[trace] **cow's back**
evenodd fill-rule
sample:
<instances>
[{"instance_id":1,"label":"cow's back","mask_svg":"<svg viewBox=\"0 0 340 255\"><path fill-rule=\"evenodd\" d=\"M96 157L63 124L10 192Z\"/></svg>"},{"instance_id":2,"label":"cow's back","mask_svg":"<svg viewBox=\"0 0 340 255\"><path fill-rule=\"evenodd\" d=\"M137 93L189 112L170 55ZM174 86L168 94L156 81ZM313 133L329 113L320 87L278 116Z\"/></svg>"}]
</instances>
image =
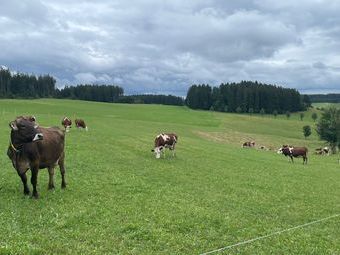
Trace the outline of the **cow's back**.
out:
<instances>
[{"instance_id":1,"label":"cow's back","mask_svg":"<svg viewBox=\"0 0 340 255\"><path fill-rule=\"evenodd\" d=\"M305 147L294 147L292 151L293 156L306 156L308 152L308 149Z\"/></svg>"},{"instance_id":2,"label":"cow's back","mask_svg":"<svg viewBox=\"0 0 340 255\"><path fill-rule=\"evenodd\" d=\"M44 139L36 142L37 149L39 154L41 168L47 167L47 166L51 165L56 164L60 157L62 157L64 153L65 136L65 132L59 128L57 127L51 127L47 128L39 127L40 132L43 133Z\"/></svg>"}]
</instances>

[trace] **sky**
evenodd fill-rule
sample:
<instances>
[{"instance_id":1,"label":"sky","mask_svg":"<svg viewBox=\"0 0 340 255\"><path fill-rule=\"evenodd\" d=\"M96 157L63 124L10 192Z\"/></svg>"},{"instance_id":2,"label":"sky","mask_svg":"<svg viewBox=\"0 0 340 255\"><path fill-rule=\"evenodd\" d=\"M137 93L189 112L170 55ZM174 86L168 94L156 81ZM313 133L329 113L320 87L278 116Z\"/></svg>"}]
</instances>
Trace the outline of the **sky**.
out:
<instances>
[{"instance_id":1,"label":"sky","mask_svg":"<svg viewBox=\"0 0 340 255\"><path fill-rule=\"evenodd\" d=\"M126 94L147 93L185 95L190 85L203 83L217 86L223 82L238 82L242 80L249 80L295 88L302 93L340 93L340 0L287 0L283 1L269 0L240 0L236 1L206 0L110 0L87 1L83 0L0 0L0 64L16 71L37 74L50 74L56 78L58 87L80 84L112 84L122 86Z\"/></svg>"}]
</instances>

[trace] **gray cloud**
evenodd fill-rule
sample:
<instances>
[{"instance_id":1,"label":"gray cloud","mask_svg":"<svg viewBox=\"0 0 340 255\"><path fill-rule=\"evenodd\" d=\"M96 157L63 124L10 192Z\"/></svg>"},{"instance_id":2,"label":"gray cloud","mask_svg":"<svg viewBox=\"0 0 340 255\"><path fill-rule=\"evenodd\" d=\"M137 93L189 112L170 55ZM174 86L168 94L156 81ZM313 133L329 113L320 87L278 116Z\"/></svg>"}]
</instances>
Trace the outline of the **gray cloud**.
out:
<instances>
[{"instance_id":1,"label":"gray cloud","mask_svg":"<svg viewBox=\"0 0 340 255\"><path fill-rule=\"evenodd\" d=\"M48 73L56 77L58 86L83 83L116 84L124 87L126 93L172 93L184 96L189 85L196 83L209 83L215 86L222 82L246 80L256 80L296 88L305 93L322 92L340 92L339 80L340 60L337 56L340 52L340 15L340 3L336 1L291 1L252 0L232 1L204 0L188 1L175 0L171 1L112 1L20 0L3 1L0 11L0 63L18 71L39 73Z\"/></svg>"}]
</instances>

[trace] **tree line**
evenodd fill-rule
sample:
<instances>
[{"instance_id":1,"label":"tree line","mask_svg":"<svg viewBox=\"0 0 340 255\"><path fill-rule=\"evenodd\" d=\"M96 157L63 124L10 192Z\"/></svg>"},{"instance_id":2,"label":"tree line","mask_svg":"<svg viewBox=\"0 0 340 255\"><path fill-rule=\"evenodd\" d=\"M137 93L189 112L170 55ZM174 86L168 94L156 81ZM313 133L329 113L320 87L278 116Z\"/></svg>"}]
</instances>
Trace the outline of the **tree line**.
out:
<instances>
[{"instance_id":1,"label":"tree line","mask_svg":"<svg viewBox=\"0 0 340 255\"><path fill-rule=\"evenodd\" d=\"M326 102L331 103L340 103L340 94L338 93L334 93L330 94L317 94L309 95L311 102L316 103L322 102L322 103Z\"/></svg>"},{"instance_id":2,"label":"tree line","mask_svg":"<svg viewBox=\"0 0 340 255\"><path fill-rule=\"evenodd\" d=\"M124 91L121 87L113 85L102 85L82 84L75 86L67 86L61 89L56 88L56 81L51 75L46 75L36 76L32 74L17 73L13 74L7 68L0 68L0 98L58 98L105 102L120 103L133 103L154 104L177 105L184 105L184 99L180 97L169 95L124 95Z\"/></svg>"},{"instance_id":3,"label":"tree line","mask_svg":"<svg viewBox=\"0 0 340 255\"><path fill-rule=\"evenodd\" d=\"M184 99L180 97L171 95L158 95L147 94L143 95L135 95L121 96L118 100L117 102L120 103L141 104L155 104L172 105L176 105L180 106L184 105Z\"/></svg>"},{"instance_id":4,"label":"tree line","mask_svg":"<svg viewBox=\"0 0 340 255\"><path fill-rule=\"evenodd\" d=\"M223 83L218 87L212 87L206 84L198 85L193 85L189 88L185 102L190 108L195 109L211 110L225 112L252 113L281 113L301 111L304 110L311 105L308 95L302 95L295 89L284 88L279 86L265 84L249 81L243 81L239 83Z\"/></svg>"},{"instance_id":5,"label":"tree line","mask_svg":"<svg viewBox=\"0 0 340 255\"><path fill-rule=\"evenodd\" d=\"M55 86L56 80L52 76L48 75L38 76L21 73L12 74L8 69L0 68L0 98L29 98L52 97L56 93Z\"/></svg>"}]
</instances>

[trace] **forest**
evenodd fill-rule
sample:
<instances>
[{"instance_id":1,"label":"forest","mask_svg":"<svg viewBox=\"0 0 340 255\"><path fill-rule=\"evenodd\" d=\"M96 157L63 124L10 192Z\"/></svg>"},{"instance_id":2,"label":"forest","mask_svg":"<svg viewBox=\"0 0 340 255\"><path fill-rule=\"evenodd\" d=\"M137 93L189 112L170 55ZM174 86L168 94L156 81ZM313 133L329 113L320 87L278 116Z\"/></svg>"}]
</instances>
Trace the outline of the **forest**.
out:
<instances>
[{"instance_id":1,"label":"forest","mask_svg":"<svg viewBox=\"0 0 340 255\"><path fill-rule=\"evenodd\" d=\"M295 89L285 88L278 86L249 81L243 81L239 83L223 83L218 87L213 87L207 84L193 85L188 89L187 95L185 100L181 97L170 95L141 94L139 95L124 95L124 88L115 85L79 84L76 86L66 86L60 89L56 87L56 79L49 75L43 75L37 76L32 74L18 73L12 73L8 69L0 68L0 98L58 98L117 103L144 104L186 105L190 108L195 109L210 110L224 112L251 113L281 113L301 111L306 109L311 105L311 101L308 95L302 95Z\"/></svg>"},{"instance_id":2,"label":"forest","mask_svg":"<svg viewBox=\"0 0 340 255\"><path fill-rule=\"evenodd\" d=\"M185 102L188 107L195 109L211 110L223 112L252 113L258 113L262 112L267 113L271 113L275 112L280 113L301 111L304 110L311 105L310 98L306 95L302 95L295 89L285 88L278 86L249 81L243 81L239 83L223 83L218 87L212 87L206 84L198 85L193 85L189 88Z\"/></svg>"},{"instance_id":3,"label":"forest","mask_svg":"<svg viewBox=\"0 0 340 255\"><path fill-rule=\"evenodd\" d=\"M56 98L73 99L90 101L109 102L113 103L148 104L182 105L184 104L184 98L171 95L124 95L124 89L121 87L113 85L81 84L74 86L66 86L60 89L56 87L56 81L51 75L46 75L36 76L32 74L18 73L13 73L4 68L0 68L0 98Z\"/></svg>"}]
</instances>

